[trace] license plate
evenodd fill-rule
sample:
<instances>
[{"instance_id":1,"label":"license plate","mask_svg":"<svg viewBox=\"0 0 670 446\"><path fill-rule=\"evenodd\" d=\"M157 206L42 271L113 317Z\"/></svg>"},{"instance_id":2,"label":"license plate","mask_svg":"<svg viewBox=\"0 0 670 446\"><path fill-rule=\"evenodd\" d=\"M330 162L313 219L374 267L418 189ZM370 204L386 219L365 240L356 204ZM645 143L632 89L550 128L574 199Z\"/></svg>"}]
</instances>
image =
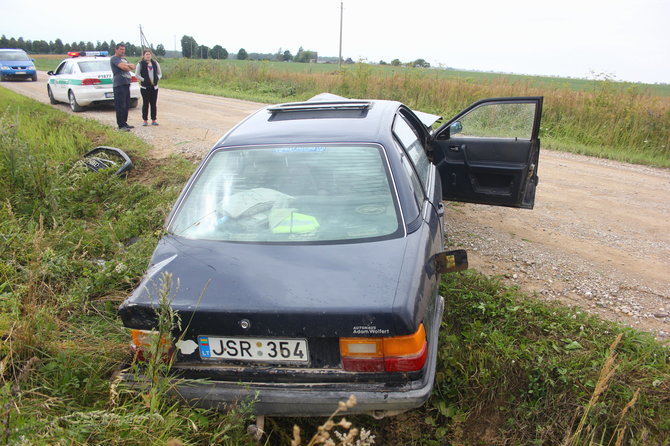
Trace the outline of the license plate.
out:
<instances>
[{"instance_id":1,"label":"license plate","mask_svg":"<svg viewBox=\"0 0 670 446\"><path fill-rule=\"evenodd\" d=\"M24 71L16 71L15 74L26 74L26 72Z\"/></svg>"},{"instance_id":2,"label":"license plate","mask_svg":"<svg viewBox=\"0 0 670 446\"><path fill-rule=\"evenodd\" d=\"M307 363L309 358L307 343L306 339L250 338L218 337L208 336L199 336L198 340L200 355L204 359L224 359L240 361L276 363Z\"/></svg>"},{"instance_id":3,"label":"license plate","mask_svg":"<svg viewBox=\"0 0 670 446\"><path fill-rule=\"evenodd\" d=\"M112 92L106 92L105 95L106 98L112 98L114 97L114 93Z\"/></svg>"}]
</instances>

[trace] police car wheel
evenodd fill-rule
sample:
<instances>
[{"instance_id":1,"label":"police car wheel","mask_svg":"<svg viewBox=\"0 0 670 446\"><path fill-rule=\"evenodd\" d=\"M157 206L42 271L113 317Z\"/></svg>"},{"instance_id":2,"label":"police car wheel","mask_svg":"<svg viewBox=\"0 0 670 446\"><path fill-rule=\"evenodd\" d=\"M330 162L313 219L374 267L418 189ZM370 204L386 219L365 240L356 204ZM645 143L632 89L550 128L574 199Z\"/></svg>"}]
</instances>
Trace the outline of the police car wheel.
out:
<instances>
[{"instance_id":1,"label":"police car wheel","mask_svg":"<svg viewBox=\"0 0 670 446\"><path fill-rule=\"evenodd\" d=\"M84 110L84 108L79 105L73 92L74 91L70 91L68 94L70 106L73 112L80 112Z\"/></svg>"},{"instance_id":2,"label":"police car wheel","mask_svg":"<svg viewBox=\"0 0 670 446\"><path fill-rule=\"evenodd\" d=\"M138 105L138 98L132 98L130 102L130 108L136 108Z\"/></svg>"},{"instance_id":3,"label":"police car wheel","mask_svg":"<svg viewBox=\"0 0 670 446\"><path fill-rule=\"evenodd\" d=\"M47 89L50 103L53 104L57 104L57 102L54 97L51 89L50 86L47 86Z\"/></svg>"}]
</instances>

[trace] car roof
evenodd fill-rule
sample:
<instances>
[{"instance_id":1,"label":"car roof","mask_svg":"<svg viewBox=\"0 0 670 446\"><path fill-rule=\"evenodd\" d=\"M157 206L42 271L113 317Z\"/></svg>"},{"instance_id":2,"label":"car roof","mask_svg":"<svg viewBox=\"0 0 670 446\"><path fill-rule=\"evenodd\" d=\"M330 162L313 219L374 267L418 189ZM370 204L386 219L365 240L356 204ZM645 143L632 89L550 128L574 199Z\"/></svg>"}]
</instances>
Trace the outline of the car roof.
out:
<instances>
[{"instance_id":1,"label":"car roof","mask_svg":"<svg viewBox=\"0 0 670 446\"><path fill-rule=\"evenodd\" d=\"M396 101L380 100L355 100L327 94L317 96L305 102L288 103L265 107L250 116L235 127L215 144L215 148L226 146L241 146L270 144L333 143L352 142L383 143L388 141L395 113L402 104Z\"/></svg>"}]
</instances>

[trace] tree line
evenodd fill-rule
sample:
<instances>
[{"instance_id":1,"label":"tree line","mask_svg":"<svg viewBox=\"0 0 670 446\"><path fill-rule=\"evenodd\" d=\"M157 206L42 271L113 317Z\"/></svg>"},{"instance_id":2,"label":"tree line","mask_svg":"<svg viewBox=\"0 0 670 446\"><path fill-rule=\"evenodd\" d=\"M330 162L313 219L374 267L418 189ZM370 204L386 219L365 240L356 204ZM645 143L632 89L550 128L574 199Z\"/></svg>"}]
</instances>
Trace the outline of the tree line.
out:
<instances>
[{"instance_id":1,"label":"tree line","mask_svg":"<svg viewBox=\"0 0 670 446\"><path fill-rule=\"evenodd\" d=\"M53 41L37 40L25 40L21 37L17 38L8 38L3 34L0 38L0 48L18 48L32 54L65 54L71 51L107 51L113 55L116 44L115 40L92 43L84 41L65 43L59 38ZM233 57L239 60L269 60L305 63L316 62L318 58L318 52L310 50L306 50L301 46L294 56L289 50L280 49L275 53L249 53L241 47ZM193 59L227 59L232 55L222 46L217 44L210 48L205 45L199 45L192 36L184 35L181 40L181 53L183 57ZM423 59L419 59L404 64L399 59L394 59L389 65L398 66L402 65L416 67L429 68L430 64ZM141 57L143 48L128 42L123 42L126 47L126 56L132 56ZM166 56L166 50L163 44L158 44L155 48L150 48L157 56ZM337 63L338 57L321 58L327 62ZM348 64L354 63L350 57L342 62ZM384 65L389 64L383 60L378 63Z\"/></svg>"},{"instance_id":2,"label":"tree line","mask_svg":"<svg viewBox=\"0 0 670 446\"><path fill-rule=\"evenodd\" d=\"M17 38L8 38L3 34L0 38L0 48L17 48L33 54L65 54L71 51L107 51L113 55L117 43L113 40L94 43L90 41L86 42L82 41L79 42L65 43L59 38L53 41L37 40L25 40L21 37ZM122 43L126 46L126 55L140 57L143 49L143 46L137 46L131 43L123 42L117 42ZM157 56L164 56L167 52L162 44L158 44L155 48L150 48Z\"/></svg>"},{"instance_id":3,"label":"tree line","mask_svg":"<svg viewBox=\"0 0 670 446\"><path fill-rule=\"evenodd\" d=\"M295 56L288 50L279 49L276 53L248 53L244 48L240 48L234 57L239 60L265 60L288 61L308 63L317 61L318 55L317 51L305 50L301 46ZM192 36L184 35L181 39L182 56L186 58L195 59L228 59L231 55L225 48L218 44L210 48L205 45L200 45ZM336 62L338 58L333 58Z\"/></svg>"}]
</instances>

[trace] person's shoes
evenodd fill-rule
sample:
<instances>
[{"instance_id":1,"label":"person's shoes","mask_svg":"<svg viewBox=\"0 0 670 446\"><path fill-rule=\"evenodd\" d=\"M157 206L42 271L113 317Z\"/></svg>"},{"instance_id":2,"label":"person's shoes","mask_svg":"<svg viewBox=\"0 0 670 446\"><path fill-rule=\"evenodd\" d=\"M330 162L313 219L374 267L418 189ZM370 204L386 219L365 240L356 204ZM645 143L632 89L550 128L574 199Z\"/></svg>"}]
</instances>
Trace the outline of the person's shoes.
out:
<instances>
[{"instance_id":1,"label":"person's shoes","mask_svg":"<svg viewBox=\"0 0 670 446\"><path fill-rule=\"evenodd\" d=\"M130 130L130 128L128 127L120 127L116 130L124 132L129 132Z\"/></svg>"},{"instance_id":2,"label":"person's shoes","mask_svg":"<svg viewBox=\"0 0 670 446\"><path fill-rule=\"evenodd\" d=\"M135 128L134 126L126 124L126 125L125 127L129 129L131 129Z\"/></svg>"},{"instance_id":3,"label":"person's shoes","mask_svg":"<svg viewBox=\"0 0 670 446\"><path fill-rule=\"evenodd\" d=\"M149 125L147 124L149 123L145 120L142 125L145 126Z\"/></svg>"},{"instance_id":4,"label":"person's shoes","mask_svg":"<svg viewBox=\"0 0 670 446\"><path fill-rule=\"evenodd\" d=\"M154 120L151 125L156 126L160 125Z\"/></svg>"}]
</instances>

